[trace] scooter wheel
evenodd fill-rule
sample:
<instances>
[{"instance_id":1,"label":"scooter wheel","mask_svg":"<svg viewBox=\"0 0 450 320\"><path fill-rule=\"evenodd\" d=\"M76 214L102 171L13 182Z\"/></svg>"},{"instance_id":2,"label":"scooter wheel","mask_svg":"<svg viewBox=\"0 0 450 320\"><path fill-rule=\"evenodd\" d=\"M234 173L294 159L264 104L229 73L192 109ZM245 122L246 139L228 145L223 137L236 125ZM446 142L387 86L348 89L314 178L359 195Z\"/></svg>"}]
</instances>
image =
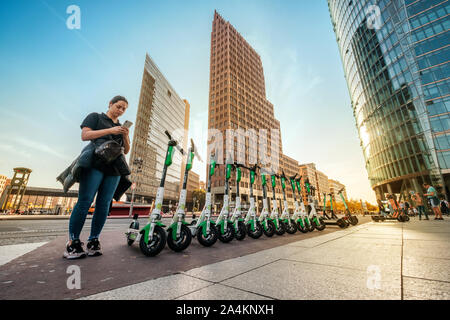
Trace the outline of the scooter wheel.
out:
<instances>
[{"instance_id":1,"label":"scooter wheel","mask_svg":"<svg viewBox=\"0 0 450 320\"><path fill-rule=\"evenodd\" d=\"M197 239L200 244L206 247L210 247L216 243L218 237L218 233L215 226L212 223L210 226L210 231L205 237L203 234L203 226L199 227L197 233Z\"/></svg>"},{"instance_id":2,"label":"scooter wheel","mask_svg":"<svg viewBox=\"0 0 450 320\"><path fill-rule=\"evenodd\" d=\"M410 221L410 217L409 216L405 216L405 222L406 222Z\"/></svg>"},{"instance_id":3,"label":"scooter wheel","mask_svg":"<svg viewBox=\"0 0 450 320\"><path fill-rule=\"evenodd\" d=\"M379 222L380 221L378 216L373 216L371 217L374 222Z\"/></svg>"},{"instance_id":4,"label":"scooter wheel","mask_svg":"<svg viewBox=\"0 0 450 320\"><path fill-rule=\"evenodd\" d=\"M244 239L245 239L247 232L246 227L244 223L245 222L239 221L238 224L238 230L235 230L235 236L236 240L241 241Z\"/></svg>"},{"instance_id":5,"label":"scooter wheel","mask_svg":"<svg viewBox=\"0 0 450 320\"><path fill-rule=\"evenodd\" d=\"M172 250L176 252L180 252L186 249L190 244L192 240L192 235L190 230L186 225L182 224L181 226L180 233L180 237L177 239L173 239L173 232L177 233L176 232L176 230L172 229L168 229L167 243L168 247Z\"/></svg>"},{"instance_id":6,"label":"scooter wheel","mask_svg":"<svg viewBox=\"0 0 450 320\"><path fill-rule=\"evenodd\" d=\"M275 231L275 226L272 220L267 220L267 231L262 225L263 233L268 237L272 237L274 235Z\"/></svg>"},{"instance_id":7,"label":"scooter wheel","mask_svg":"<svg viewBox=\"0 0 450 320\"><path fill-rule=\"evenodd\" d=\"M354 226L358 224L358 218L355 216L350 216L349 219L350 224Z\"/></svg>"},{"instance_id":8,"label":"scooter wheel","mask_svg":"<svg viewBox=\"0 0 450 320\"><path fill-rule=\"evenodd\" d=\"M285 223L279 219L278 222L278 228L275 228L275 233L280 236L285 234L286 230Z\"/></svg>"},{"instance_id":9,"label":"scooter wheel","mask_svg":"<svg viewBox=\"0 0 450 320\"><path fill-rule=\"evenodd\" d=\"M303 233L307 233L308 231L309 230L305 227L301 227L303 226L298 222L297 223L297 227L299 231Z\"/></svg>"},{"instance_id":10,"label":"scooter wheel","mask_svg":"<svg viewBox=\"0 0 450 320\"><path fill-rule=\"evenodd\" d=\"M224 233L222 235L221 229L218 225L218 237L220 241L224 243L228 243L234 239L235 234L233 225L231 223L227 223L227 227L228 228L224 229Z\"/></svg>"},{"instance_id":11,"label":"scooter wheel","mask_svg":"<svg viewBox=\"0 0 450 320\"><path fill-rule=\"evenodd\" d=\"M323 231L326 227L326 226L325 222L321 219L319 219L320 225L316 225L315 228L319 231Z\"/></svg>"},{"instance_id":12,"label":"scooter wheel","mask_svg":"<svg viewBox=\"0 0 450 320\"><path fill-rule=\"evenodd\" d=\"M166 234L165 230L161 227L159 226L155 226L153 235L153 239L147 244L145 242L144 236L143 234L140 238L140 242L139 244L141 252L145 255L151 257L155 256L161 252L165 246L166 244Z\"/></svg>"},{"instance_id":13,"label":"scooter wheel","mask_svg":"<svg viewBox=\"0 0 450 320\"><path fill-rule=\"evenodd\" d=\"M313 232L315 228L314 223L310 222L309 226L307 223L306 226L306 227L309 232Z\"/></svg>"},{"instance_id":14,"label":"scooter wheel","mask_svg":"<svg viewBox=\"0 0 450 320\"><path fill-rule=\"evenodd\" d=\"M348 227L348 225L345 220L341 219L339 219L336 221L338 226L343 229L347 227Z\"/></svg>"},{"instance_id":15,"label":"scooter wheel","mask_svg":"<svg viewBox=\"0 0 450 320\"><path fill-rule=\"evenodd\" d=\"M285 224L286 232L289 234L295 234L297 231L297 226L294 220L290 220L290 223Z\"/></svg>"},{"instance_id":16,"label":"scooter wheel","mask_svg":"<svg viewBox=\"0 0 450 320\"><path fill-rule=\"evenodd\" d=\"M251 223L248 223L247 226L247 232L250 238L257 239L261 237L263 233L263 228L259 221L258 220L255 224L255 228L253 232L251 228Z\"/></svg>"}]
</instances>

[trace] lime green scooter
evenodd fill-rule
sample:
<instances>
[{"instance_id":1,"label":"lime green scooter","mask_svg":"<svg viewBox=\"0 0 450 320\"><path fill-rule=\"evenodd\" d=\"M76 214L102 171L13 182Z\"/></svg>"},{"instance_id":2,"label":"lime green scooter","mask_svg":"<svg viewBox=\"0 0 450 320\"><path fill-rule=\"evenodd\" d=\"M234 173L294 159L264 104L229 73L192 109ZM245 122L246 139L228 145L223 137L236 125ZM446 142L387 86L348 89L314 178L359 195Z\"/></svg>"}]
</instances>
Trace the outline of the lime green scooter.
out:
<instances>
[{"instance_id":1,"label":"lime green scooter","mask_svg":"<svg viewBox=\"0 0 450 320\"><path fill-rule=\"evenodd\" d=\"M280 177L282 186L283 200L284 200L283 207L283 211L281 217L285 229L288 234L295 234L297 231L297 226L295 222L295 220L291 219L288 206L285 190L286 187L285 182L287 178L283 170L281 177L280 175Z\"/></svg>"},{"instance_id":2,"label":"lime green scooter","mask_svg":"<svg viewBox=\"0 0 450 320\"><path fill-rule=\"evenodd\" d=\"M189 172L192 168L194 157L196 157L201 161L202 161L195 147L193 140L191 138L191 146L188 152L182 189L180 193L178 205L176 212L173 216L172 221L167 231L167 244L172 251L179 252L185 250L190 244L192 239L192 235L191 231L188 227L189 223L185 221L185 209L186 205L187 185L188 176Z\"/></svg>"},{"instance_id":3,"label":"lime green scooter","mask_svg":"<svg viewBox=\"0 0 450 320\"><path fill-rule=\"evenodd\" d=\"M271 237L274 235L275 231L275 226L272 220L270 219L269 214L268 208L267 189L266 173L261 172L261 177L263 192L263 208L259 217L259 221L263 228L263 232L267 237Z\"/></svg>"},{"instance_id":4,"label":"lime green scooter","mask_svg":"<svg viewBox=\"0 0 450 320\"><path fill-rule=\"evenodd\" d=\"M276 178L280 178L280 176L276 174L272 174L271 176L272 182L272 190L273 194L272 205L272 210L270 218L274 224L275 226L275 232L276 234L281 236L282 235L286 232L285 226L281 219L280 220L279 214L276 197L276 191L275 193L276 183Z\"/></svg>"},{"instance_id":5,"label":"lime green scooter","mask_svg":"<svg viewBox=\"0 0 450 320\"><path fill-rule=\"evenodd\" d=\"M173 139L166 129L165 133L169 139L162 175L160 186L157 191L155 202L155 206L149 217L149 223L140 231L130 228L126 234L129 246L131 241L137 239L137 235L140 235L139 246L143 254L147 256L155 256L162 251L166 244L167 238L165 229L165 225L161 221L162 216L161 213L164 195L164 187L167 171L172 162L175 147L183 154L184 153L177 141Z\"/></svg>"},{"instance_id":6,"label":"lime green scooter","mask_svg":"<svg viewBox=\"0 0 450 320\"><path fill-rule=\"evenodd\" d=\"M215 223L216 229L217 227L218 237L221 242L226 243L232 241L235 235L235 232L232 221L230 220L229 213L229 180L231 176L231 172L233 165L232 163L226 163L225 185L225 189L223 199L223 205L220 213Z\"/></svg>"},{"instance_id":7,"label":"lime green scooter","mask_svg":"<svg viewBox=\"0 0 450 320\"><path fill-rule=\"evenodd\" d=\"M242 214L240 195L240 191L239 186L240 188L241 175L242 177L241 167L245 166L235 163L233 167L236 172L236 190L235 207L231 216L230 220L234 229L234 233L236 240L242 241L247 235L246 228Z\"/></svg>"},{"instance_id":8,"label":"lime green scooter","mask_svg":"<svg viewBox=\"0 0 450 320\"><path fill-rule=\"evenodd\" d=\"M263 233L263 228L261 224L258 220L256 214L256 209L255 200L253 192L253 185L255 181L256 174L256 170L260 167L256 164L251 168L243 166L245 168L249 170L250 174L250 205L246 216L244 220L244 224L246 225L247 233L251 238L256 239L260 238Z\"/></svg>"},{"instance_id":9,"label":"lime green scooter","mask_svg":"<svg viewBox=\"0 0 450 320\"><path fill-rule=\"evenodd\" d=\"M201 214L197 221L195 218L191 223L189 227L191 230L192 235L197 237L198 242L205 247L209 247L215 244L218 238L218 233L215 226L215 222L211 218L211 179L214 174L217 164L214 156L211 156L210 161L208 173L208 183L207 190L205 198L205 204Z\"/></svg>"},{"instance_id":10,"label":"lime green scooter","mask_svg":"<svg viewBox=\"0 0 450 320\"><path fill-rule=\"evenodd\" d=\"M296 179L297 175L297 174L289 178L291 179L290 180L291 186L293 193L294 201L294 205L295 209L293 214L292 219L296 224L299 231L303 233L307 233L309 229L307 229L304 221L304 217L308 218L307 217L307 215L305 207L302 199L301 190L301 184L300 186L301 177ZM296 197L296 186L297 188L300 199L300 206L298 203Z\"/></svg>"}]
</instances>

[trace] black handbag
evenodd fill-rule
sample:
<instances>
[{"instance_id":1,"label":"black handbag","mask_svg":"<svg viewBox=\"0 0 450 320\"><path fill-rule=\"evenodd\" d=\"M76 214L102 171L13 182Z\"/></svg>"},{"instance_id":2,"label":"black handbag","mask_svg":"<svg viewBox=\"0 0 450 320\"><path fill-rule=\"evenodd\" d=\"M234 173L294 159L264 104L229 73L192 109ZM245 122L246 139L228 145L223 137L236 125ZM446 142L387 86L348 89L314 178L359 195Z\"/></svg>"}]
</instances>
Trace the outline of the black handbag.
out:
<instances>
[{"instance_id":1,"label":"black handbag","mask_svg":"<svg viewBox=\"0 0 450 320\"><path fill-rule=\"evenodd\" d=\"M116 160L121 154L123 154L124 149L119 143L114 140L108 140L96 147L95 151L95 155L105 163L105 164L109 164Z\"/></svg>"}]
</instances>

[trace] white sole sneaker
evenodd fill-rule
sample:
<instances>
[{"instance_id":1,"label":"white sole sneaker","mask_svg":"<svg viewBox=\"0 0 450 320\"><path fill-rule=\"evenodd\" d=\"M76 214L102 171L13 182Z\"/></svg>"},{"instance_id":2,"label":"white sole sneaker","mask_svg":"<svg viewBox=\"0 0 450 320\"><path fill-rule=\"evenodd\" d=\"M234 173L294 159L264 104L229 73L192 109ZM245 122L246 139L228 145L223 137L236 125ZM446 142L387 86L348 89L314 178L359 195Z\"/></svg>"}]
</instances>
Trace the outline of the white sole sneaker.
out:
<instances>
[{"instance_id":1,"label":"white sole sneaker","mask_svg":"<svg viewBox=\"0 0 450 320\"><path fill-rule=\"evenodd\" d=\"M84 258L86 257L86 253L69 253L66 251L65 253L64 251L63 257L67 259L79 259Z\"/></svg>"}]
</instances>

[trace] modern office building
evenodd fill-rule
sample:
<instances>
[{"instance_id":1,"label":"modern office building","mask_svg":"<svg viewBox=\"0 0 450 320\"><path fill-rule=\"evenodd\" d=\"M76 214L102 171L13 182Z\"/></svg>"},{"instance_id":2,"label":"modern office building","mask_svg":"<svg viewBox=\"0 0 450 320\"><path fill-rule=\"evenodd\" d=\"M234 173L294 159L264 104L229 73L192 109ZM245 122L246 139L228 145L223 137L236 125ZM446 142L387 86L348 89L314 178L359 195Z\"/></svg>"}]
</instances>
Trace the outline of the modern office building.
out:
<instances>
[{"instance_id":1,"label":"modern office building","mask_svg":"<svg viewBox=\"0 0 450 320\"><path fill-rule=\"evenodd\" d=\"M210 78L208 128L217 130L223 136L223 154L217 155L223 157L221 163L226 163L228 150L234 146L234 160L240 162L238 157L244 158L247 165L255 163L252 155L261 156L261 149L256 150L261 128L267 131L267 156L272 158L272 163L277 162L277 172L282 171L279 167L282 152L281 133L276 140L271 133L275 130L280 130L280 122L274 118L274 107L266 98L264 75L261 59L258 54L236 30L232 25L215 12L212 24L210 62ZM220 203L223 198L225 181L225 164L218 167L212 179L212 192L215 198L215 204ZM248 202L249 186L249 173L243 169L242 179L240 184L241 198L243 202ZM239 143L238 137L227 139L227 129L240 130L247 134L252 128L257 136L247 135L245 139L245 145ZM260 176L254 186L254 192L258 197L262 196ZM231 189L233 194L236 192L234 174L231 179ZM277 198L282 198L281 189L277 189ZM269 196L273 195L269 179Z\"/></svg>"},{"instance_id":2,"label":"modern office building","mask_svg":"<svg viewBox=\"0 0 450 320\"><path fill-rule=\"evenodd\" d=\"M324 173L316 169L317 192L318 191L316 195L320 205L324 204L323 203L323 195L324 193L328 194L330 193L330 189L328 176Z\"/></svg>"},{"instance_id":3,"label":"modern office building","mask_svg":"<svg viewBox=\"0 0 450 320\"><path fill-rule=\"evenodd\" d=\"M301 184L302 197L304 202L308 204L308 196L306 188L304 187L307 180L309 181L310 186L316 187L316 191L318 191L318 184L316 170L317 172L316 165L313 163L309 163L307 164L303 164L299 165L299 173L302 177Z\"/></svg>"},{"instance_id":4,"label":"modern office building","mask_svg":"<svg viewBox=\"0 0 450 320\"><path fill-rule=\"evenodd\" d=\"M386 193L396 193L405 194L409 190L421 191L423 182L431 183L442 193L448 193L450 180L450 71L449 21L450 5L449 0L383 0L377 1L355 0L328 0L328 6L340 53L361 144L371 185L378 198L384 199Z\"/></svg>"},{"instance_id":5,"label":"modern office building","mask_svg":"<svg viewBox=\"0 0 450 320\"><path fill-rule=\"evenodd\" d=\"M337 202L342 202L342 199L340 195L339 196L339 192L341 189L345 200L347 201L348 200L346 190L345 185L344 185L338 181L330 179L329 180L329 188L331 195L332 193L333 199Z\"/></svg>"},{"instance_id":6,"label":"modern office building","mask_svg":"<svg viewBox=\"0 0 450 320\"><path fill-rule=\"evenodd\" d=\"M6 184L8 179L7 176L1 175L0 176L0 197L1 195L5 189L6 188Z\"/></svg>"},{"instance_id":7,"label":"modern office building","mask_svg":"<svg viewBox=\"0 0 450 320\"><path fill-rule=\"evenodd\" d=\"M131 175L131 181L136 182L135 201L149 204L154 199L159 186L166 155L168 139L165 133L166 130L186 148L187 142L187 125L190 121L185 119L189 112L189 105L187 101L180 98L174 89L163 75L149 55L146 56L137 114L136 118L130 159ZM165 184L165 202L178 200L180 189L180 178L182 174L182 157L179 151L175 150L172 163L167 172ZM142 159L141 165L137 160ZM130 190L128 195L130 199L131 193Z\"/></svg>"},{"instance_id":8,"label":"modern office building","mask_svg":"<svg viewBox=\"0 0 450 320\"><path fill-rule=\"evenodd\" d=\"M200 188L200 175L192 171L189 171L188 179L187 184L187 196L186 196L188 207L191 207L193 202L193 191L195 190L199 190Z\"/></svg>"}]
</instances>

